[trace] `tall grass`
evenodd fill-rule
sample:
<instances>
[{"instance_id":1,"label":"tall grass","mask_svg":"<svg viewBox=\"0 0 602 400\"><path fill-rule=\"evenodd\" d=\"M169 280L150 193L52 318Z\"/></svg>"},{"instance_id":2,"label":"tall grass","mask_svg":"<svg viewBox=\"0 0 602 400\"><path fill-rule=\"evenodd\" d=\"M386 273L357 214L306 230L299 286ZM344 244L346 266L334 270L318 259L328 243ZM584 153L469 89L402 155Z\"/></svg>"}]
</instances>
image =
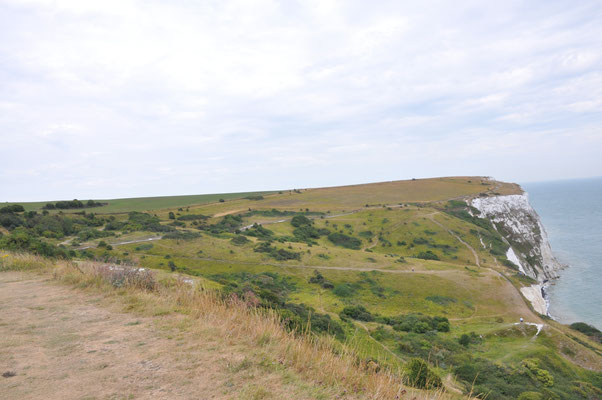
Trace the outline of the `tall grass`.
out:
<instances>
[{"instance_id":1,"label":"tall grass","mask_svg":"<svg viewBox=\"0 0 602 400\"><path fill-rule=\"evenodd\" d=\"M172 276L161 280L151 271L134 267L105 265L91 262L79 263L64 261L53 261L30 254L0 253L0 272L7 270L49 272L59 281L80 287L103 291L108 294L125 294L138 305L135 311L148 312L159 309L164 313L169 312L185 313L201 324L219 333L222 337L236 341L250 341L260 346L268 346L272 356L285 366L294 370L313 384L332 387L344 394L346 398L391 399L446 399L450 396L442 391L420 391L404 386L402 372L378 368L374 363L361 361L351 347L344 345L327 336L317 336L311 333L297 334L287 331L276 313L272 311L252 307L242 298L224 298L214 291L191 285L189 281Z\"/></svg>"}]
</instances>

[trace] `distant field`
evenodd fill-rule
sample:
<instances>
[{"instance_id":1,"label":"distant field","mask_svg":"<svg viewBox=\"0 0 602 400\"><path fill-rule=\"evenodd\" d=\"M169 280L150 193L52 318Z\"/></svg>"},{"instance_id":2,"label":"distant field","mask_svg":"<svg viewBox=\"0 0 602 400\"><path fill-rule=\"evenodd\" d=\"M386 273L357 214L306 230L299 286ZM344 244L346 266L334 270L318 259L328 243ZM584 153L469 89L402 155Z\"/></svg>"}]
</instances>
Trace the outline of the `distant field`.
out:
<instances>
[{"instance_id":1,"label":"distant field","mask_svg":"<svg viewBox=\"0 0 602 400\"><path fill-rule=\"evenodd\" d=\"M490 180L484 177L446 177L436 178L396 181L310 189L273 191L171 196L112 199L92 199L101 202L110 203L106 206L87 209L91 212L103 214L120 213L134 211L145 211L205 205L217 202L211 211L231 210L234 205L217 203L221 199L232 201L241 200L248 196L271 195L263 200L253 202L253 208L260 209L274 208L292 210L309 207L313 210L344 210L360 208L366 205L409 203L416 202L433 202L462 197L475 196L482 192L505 194L517 194L522 192L518 185ZM55 203L56 201L5 203L2 205L21 204L28 211L38 211L49 202ZM248 208L248 201L240 201L241 210ZM63 212L80 211L76 209ZM89 199L78 199L85 202Z\"/></svg>"},{"instance_id":2,"label":"distant field","mask_svg":"<svg viewBox=\"0 0 602 400\"><path fill-rule=\"evenodd\" d=\"M261 206L289 209L309 206L313 210L345 209L362 207L368 204L370 205L441 201L459 197L473 196L483 192L506 194L516 194L521 193L520 186L493 181L483 177L447 177L445 178L436 178L385 182L366 184L301 190L301 193L293 192L278 196L274 196L261 202Z\"/></svg>"},{"instance_id":3,"label":"distant field","mask_svg":"<svg viewBox=\"0 0 602 400\"><path fill-rule=\"evenodd\" d=\"M115 199L93 199L97 201L110 203L106 206L87 209L88 211L98 213L117 213L133 211L144 211L169 208L187 207L188 206L206 204L219 201L219 199L229 200L236 199L240 199L248 196L269 194L274 192L244 192L240 193L214 194L194 195L172 196L150 197ZM19 203L5 203L6 205L11 204L22 204L27 211L39 210L49 202L53 203L57 201L51 201ZM66 212L81 211L74 208L74 210L63 210ZM85 202L86 199L79 199Z\"/></svg>"}]
</instances>

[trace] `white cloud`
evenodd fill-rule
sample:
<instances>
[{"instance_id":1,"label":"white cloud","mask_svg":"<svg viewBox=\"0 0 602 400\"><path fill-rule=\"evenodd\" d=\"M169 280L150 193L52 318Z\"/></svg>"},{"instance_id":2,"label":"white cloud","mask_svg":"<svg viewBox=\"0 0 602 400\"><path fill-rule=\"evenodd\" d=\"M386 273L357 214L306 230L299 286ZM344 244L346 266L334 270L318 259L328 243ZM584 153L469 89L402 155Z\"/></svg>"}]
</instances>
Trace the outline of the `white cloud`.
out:
<instances>
[{"instance_id":1,"label":"white cloud","mask_svg":"<svg viewBox=\"0 0 602 400\"><path fill-rule=\"evenodd\" d=\"M418 3L343 1L278 2L273 0L192 2L39 0L0 2L0 144L11 150L0 159L0 200L102 197L214 192L336 184L437 175L464 174L490 175L509 180L549 179L602 174L602 162L590 146L600 144L602 83L601 8L598 2L483 3L474 1ZM563 152L575 158L575 167L564 170L556 166Z\"/></svg>"}]
</instances>

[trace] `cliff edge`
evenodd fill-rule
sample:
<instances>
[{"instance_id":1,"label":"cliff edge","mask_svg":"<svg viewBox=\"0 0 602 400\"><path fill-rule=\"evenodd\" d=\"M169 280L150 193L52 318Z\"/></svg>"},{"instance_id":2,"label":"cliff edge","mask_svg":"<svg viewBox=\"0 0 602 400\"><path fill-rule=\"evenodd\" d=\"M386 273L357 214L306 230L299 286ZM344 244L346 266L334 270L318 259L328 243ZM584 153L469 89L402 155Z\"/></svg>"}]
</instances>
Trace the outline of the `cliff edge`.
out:
<instances>
[{"instance_id":1,"label":"cliff edge","mask_svg":"<svg viewBox=\"0 0 602 400\"><path fill-rule=\"evenodd\" d=\"M480 213L480 217L489 219L494 227L504 239L509 247L506 254L506 258L518 267L521 273L538 281L540 283L521 290L524 296L530 301L537 312L548 315L548 308L545 299L545 288L548 281L558 277L558 271L564 267L554 256L544 227L539 216L530 204L526 193L514 195L503 195L487 197L480 197L470 200L469 204Z\"/></svg>"}]
</instances>

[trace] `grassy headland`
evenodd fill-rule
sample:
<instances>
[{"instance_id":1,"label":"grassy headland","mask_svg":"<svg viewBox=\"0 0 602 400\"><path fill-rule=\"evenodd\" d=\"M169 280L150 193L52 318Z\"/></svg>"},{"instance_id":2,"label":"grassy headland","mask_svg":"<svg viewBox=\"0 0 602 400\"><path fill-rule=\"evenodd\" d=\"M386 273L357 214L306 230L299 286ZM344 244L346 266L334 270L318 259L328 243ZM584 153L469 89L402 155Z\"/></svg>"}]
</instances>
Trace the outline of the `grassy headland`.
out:
<instances>
[{"instance_id":1,"label":"grassy headland","mask_svg":"<svg viewBox=\"0 0 602 400\"><path fill-rule=\"evenodd\" d=\"M30 251L49 256L144 267L168 276L191 276L206 289L216 289L224 299L240 299L252 312L270 316L272 323L284 331L302 333L329 343L330 351L346 348L345 357L384 373L389 380L402 379L398 371L412 371L419 359L427 362L431 388L444 386L453 391L495 399L531 398L590 399L600 395L602 360L602 346L586 335L535 313L517 289L534 283L518 272L505 256L508 245L494 226L471 211L464 201L473 197L523 193L519 186L478 177L456 177L391 182L320 189L302 189L252 195L219 196L212 201L160 206L146 213L136 212L138 205L122 203L119 213L100 214L105 206L73 213L7 212L0 220L5 229L0 245L14 251ZM544 326L539 333L534 325L516 324L522 316L528 322ZM405 383L421 387L426 383L405 376ZM333 373L331 383L343 378Z\"/></svg>"}]
</instances>

